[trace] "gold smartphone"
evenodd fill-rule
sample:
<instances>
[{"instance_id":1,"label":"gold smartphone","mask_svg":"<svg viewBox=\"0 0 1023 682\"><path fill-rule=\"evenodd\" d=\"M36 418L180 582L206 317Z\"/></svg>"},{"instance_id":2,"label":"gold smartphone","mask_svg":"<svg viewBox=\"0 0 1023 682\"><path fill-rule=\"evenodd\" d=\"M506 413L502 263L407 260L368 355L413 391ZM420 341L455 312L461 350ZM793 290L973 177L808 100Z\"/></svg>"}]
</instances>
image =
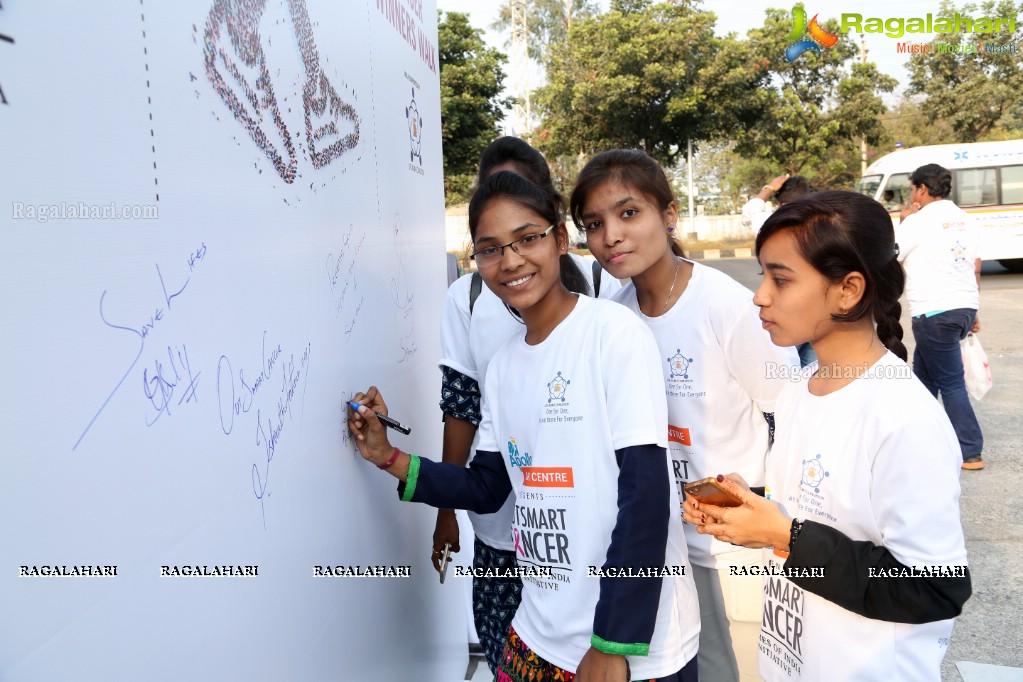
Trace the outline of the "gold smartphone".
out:
<instances>
[{"instance_id":1,"label":"gold smartphone","mask_svg":"<svg viewBox=\"0 0 1023 682\"><path fill-rule=\"evenodd\" d=\"M724 489L714 476L685 485L684 490L687 495L696 498L697 502L723 507L737 507L742 505L742 501L731 493Z\"/></svg>"}]
</instances>

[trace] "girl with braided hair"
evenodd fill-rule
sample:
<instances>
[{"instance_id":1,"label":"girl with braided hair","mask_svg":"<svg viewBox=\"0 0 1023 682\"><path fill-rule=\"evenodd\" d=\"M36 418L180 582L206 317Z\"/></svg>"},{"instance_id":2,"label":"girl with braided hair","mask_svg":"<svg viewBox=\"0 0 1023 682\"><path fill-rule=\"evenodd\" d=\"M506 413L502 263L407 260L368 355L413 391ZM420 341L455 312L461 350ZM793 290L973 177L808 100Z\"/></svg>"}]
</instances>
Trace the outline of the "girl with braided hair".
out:
<instances>
[{"instance_id":1,"label":"girl with braided hair","mask_svg":"<svg viewBox=\"0 0 1023 682\"><path fill-rule=\"evenodd\" d=\"M764 550L763 568L765 600L760 641L760 669L764 680L937 680L954 621L972 591L959 512L959 447L948 417L906 364L898 301L905 281L890 219L881 204L854 192L830 191L784 205L769 218L756 239L756 252L765 277L754 298L764 326L779 346L811 341L819 360L783 389L777 400L775 443L767 459L765 491L751 490L739 476L717 476L723 487L741 499L743 505L727 509L687 499L683 506L686 521L719 540Z\"/></svg>"}]
</instances>

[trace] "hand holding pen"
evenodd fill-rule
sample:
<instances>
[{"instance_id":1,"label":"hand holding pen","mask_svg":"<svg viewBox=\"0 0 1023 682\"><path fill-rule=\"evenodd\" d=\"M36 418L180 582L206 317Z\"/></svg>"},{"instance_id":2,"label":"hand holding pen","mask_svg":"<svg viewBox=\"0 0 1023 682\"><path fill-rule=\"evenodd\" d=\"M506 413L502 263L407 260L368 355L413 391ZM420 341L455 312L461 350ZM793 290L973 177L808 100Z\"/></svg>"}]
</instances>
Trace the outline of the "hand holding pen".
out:
<instances>
[{"instance_id":1,"label":"hand holding pen","mask_svg":"<svg viewBox=\"0 0 1023 682\"><path fill-rule=\"evenodd\" d=\"M403 425L396 420L391 418L385 414L375 411L374 413L378 420L382 422L387 427L398 431L406 435L410 434L411 428ZM351 408L357 412L361 406L359 402L355 401L350 401L349 404Z\"/></svg>"},{"instance_id":2,"label":"hand holding pen","mask_svg":"<svg viewBox=\"0 0 1023 682\"><path fill-rule=\"evenodd\" d=\"M393 446L389 443L385 426L381 421L376 418L376 412L387 415L387 406L375 385L371 387L364 393L356 393L350 401L348 406L349 412L348 419L349 429L356 439L357 445L363 457L374 464L380 464L389 457ZM353 406L357 404L358 408Z\"/></svg>"},{"instance_id":3,"label":"hand holding pen","mask_svg":"<svg viewBox=\"0 0 1023 682\"><path fill-rule=\"evenodd\" d=\"M396 421L387 417L387 407L377 388L373 386L368 389L366 393L356 393L348 404L348 424L350 432L355 436L357 446L364 459L402 480L407 476L409 456L391 445L388 439L384 419L394 423L390 426L405 433L405 427Z\"/></svg>"}]
</instances>

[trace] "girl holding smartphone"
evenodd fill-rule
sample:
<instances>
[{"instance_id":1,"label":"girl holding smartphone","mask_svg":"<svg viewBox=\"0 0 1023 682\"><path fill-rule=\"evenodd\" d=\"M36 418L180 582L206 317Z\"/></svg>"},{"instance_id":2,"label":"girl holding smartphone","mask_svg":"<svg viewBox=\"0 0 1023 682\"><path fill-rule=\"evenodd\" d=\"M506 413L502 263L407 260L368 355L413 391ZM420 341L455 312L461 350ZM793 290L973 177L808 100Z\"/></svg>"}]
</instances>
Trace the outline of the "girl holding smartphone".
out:
<instances>
[{"instance_id":1,"label":"girl holding smartphone","mask_svg":"<svg viewBox=\"0 0 1023 682\"><path fill-rule=\"evenodd\" d=\"M954 622L971 590L959 505L959 445L947 416L905 362L899 303L905 280L889 216L881 204L855 192L831 191L784 205L766 221L755 243L764 278L755 298L764 326L778 345L811 341L820 361L804 370L798 382L787 384L778 398L775 442L767 461L765 499L750 491L740 476L717 477L724 489L742 499L742 506L727 509L686 499L685 520L696 525L698 532L731 543L764 550L765 596L759 663L765 680L940 680L940 667Z\"/></svg>"}]
</instances>

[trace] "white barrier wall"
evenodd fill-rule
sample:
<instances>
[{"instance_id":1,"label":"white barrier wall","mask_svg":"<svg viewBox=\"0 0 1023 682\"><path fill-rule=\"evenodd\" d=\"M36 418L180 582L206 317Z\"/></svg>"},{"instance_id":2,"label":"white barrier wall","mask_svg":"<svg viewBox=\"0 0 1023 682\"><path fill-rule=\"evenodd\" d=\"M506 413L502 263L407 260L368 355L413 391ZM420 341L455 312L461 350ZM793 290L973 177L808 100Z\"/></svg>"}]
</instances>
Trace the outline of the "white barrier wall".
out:
<instances>
[{"instance_id":1,"label":"white barrier wall","mask_svg":"<svg viewBox=\"0 0 1023 682\"><path fill-rule=\"evenodd\" d=\"M436 455L440 447L438 319L446 285L436 7L420 0L200 0L85 3L6 0L0 4L0 224L4 375L0 493L0 680L377 679L455 680L466 670L465 619L460 585L440 587L428 560L434 511L397 502L392 478L360 460L347 431L342 407L352 394L376 382L412 436L391 435L403 448ZM358 567L381 566L394 577L317 576L317 567Z\"/></svg>"}]
</instances>

